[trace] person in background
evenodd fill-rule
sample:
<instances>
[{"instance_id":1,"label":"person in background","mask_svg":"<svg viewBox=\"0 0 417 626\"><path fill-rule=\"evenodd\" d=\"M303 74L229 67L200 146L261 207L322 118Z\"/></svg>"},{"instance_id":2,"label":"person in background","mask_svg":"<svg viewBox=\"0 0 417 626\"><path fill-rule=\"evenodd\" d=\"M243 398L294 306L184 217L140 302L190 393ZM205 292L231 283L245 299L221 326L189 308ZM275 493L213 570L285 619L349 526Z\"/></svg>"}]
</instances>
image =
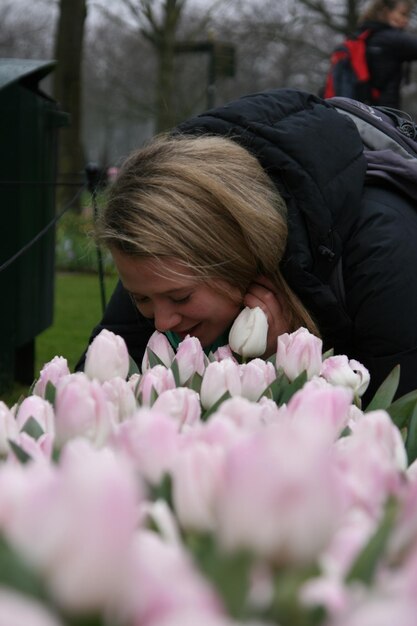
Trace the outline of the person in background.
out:
<instances>
[{"instance_id":1,"label":"person in background","mask_svg":"<svg viewBox=\"0 0 417 626\"><path fill-rule=\"evenodd\" d=\"M281 89L252 94L183 122L172 133L155 139L127 159L111 188L97 227L97 241L110 249L121 279L100 322L93 331L90 340L104 328L124 337L133 360L140 366L148 340L155 329L166 334L174 347L188 334L198 338L206 351L226 343L230 327L243 306L260 307L266 313L269 327L265 358L276 351L278 335L305 327L322 338L325 348L358 360L369 369L371 376L368 399L397 363L402 367L398 395L417 388L417 213L414 200L391 183L367 175L362 140L354 124L326 100L299 90Z\"/></svg>"},{"instance_id":2,"label":"person in background","mask_svg":"<svg viewBox=\"0 0 417 626\"><path fill-rule=\"evenodd\" d=\"M367 42L367 61L373 87L379 90L380 94L377 102L378 106L385 106L397 109L401 109L401 84L408 79L410 67L408 63L417 59L417 35L406 31L414 3L410 0L371 0L361 15L359 21L359 33L371 28L372 33Z\"/></svg>"}]
</instances>

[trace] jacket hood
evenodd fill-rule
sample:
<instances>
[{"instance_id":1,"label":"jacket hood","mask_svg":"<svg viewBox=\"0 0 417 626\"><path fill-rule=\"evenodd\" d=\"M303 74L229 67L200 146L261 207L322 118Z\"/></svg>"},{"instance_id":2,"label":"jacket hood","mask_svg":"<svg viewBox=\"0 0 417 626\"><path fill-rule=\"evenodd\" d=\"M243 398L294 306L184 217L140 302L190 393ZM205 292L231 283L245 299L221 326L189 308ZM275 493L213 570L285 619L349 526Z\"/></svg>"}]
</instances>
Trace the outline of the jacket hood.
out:
<instances>
[{"instance_id":1,"label":"jacket hood","mask_svg":"<svg viewBox=\"0 0 417 626\"><path fill-rule=\"evenodd\" d=\"M289 232L286 252L281 263L281 270L289 284L316 318L322 331L328 334L337 322L329 310L337 305L336 298L328 285L332 273L342 252L343 245L359 212L366 168L362 141L353 122L315 95L290 89L276 89L249 95L206 112L179 125L175 132L198 134L211 134L228 136L245 147L256 156L273 181L287 203Z\"/></svg>"}]
</instances>

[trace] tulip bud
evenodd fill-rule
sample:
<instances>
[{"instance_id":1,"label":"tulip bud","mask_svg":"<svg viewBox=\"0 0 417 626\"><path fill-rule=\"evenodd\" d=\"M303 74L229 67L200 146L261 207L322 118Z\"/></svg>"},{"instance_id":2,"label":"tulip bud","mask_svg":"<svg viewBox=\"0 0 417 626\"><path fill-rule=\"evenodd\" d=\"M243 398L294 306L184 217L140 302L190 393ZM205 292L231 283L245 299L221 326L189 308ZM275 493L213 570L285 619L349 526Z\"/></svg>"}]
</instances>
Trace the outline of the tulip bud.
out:
<instances>
[{"instance_id":1,"label":"tulip bud","mask_svg":"<svg viewBox=\"0 0 417 626\"><path fill-rule=\"evenodd\" d=\"M38 423L44 432L48 432L54 435L55 429L55 420L53 407L49 402L36 395L32 395L24 399L17 411L16 420L19 430L23 429L25 424L30 418L34 418Z\"/></svg>"},{"instance_id":2,"label":"tulip bud","mask_svg":"<svg viewBox=\"0 0 417 626\"><path fill-rule=\"evenodd\" d=\"M8 453L9 449L9 445L8 441L17 437L19 430L16 420L12 412L3 401L0 401L0 456Z\"/></svg>"},{"instance_id":3,"label":"tulip bud","mask_svg":"<svg viewBox=\"0 0 417 626\"><path fill-rule=\"evenodd\" d=\"M231 396L240 395L241 391L241 383L239 370L239 366L230 359L226 359L220 362L214 361L208 365L204 374L201 386L200 395L202 407L206 409L211 407L228 391Z\"/></svg>"},{"instance_id":4,"label":"tulip bud","mask_svg":"<svg viewBox=\"0 0 417 626\"><path fill-rule=\"evenodd\" d=\"M113 427L115 412L114 404L108 399L102 387L97 380L90 381L84 373L78 372L58 381L55 405L55 418L56 434L58 445L62 445L70 439L78 437L84 437L92 441L96 446L103 446Z\"/></svg>"},{"instance_id":5,"label":"tulip bud","mask_svg":"<svg viewBox=\"0 0 417 626\"><path fill-rule=\"evenodd\" d=\"M281 367L288 378L292 381L305 370L309 379L319 374L322 363L322 341L306 329L302 327L290 334L286 333L278 337L277 345L276 364L276 368Z\"/></svg>"},{"instance_id":6,"label":"tulip bud","mask_svg":"<svg viewBox=\"0 0 417 626\"><path fill-rule=\"evenodd\" d=\"M55 356L52 360L46 363L41 370L39 377L33 389L33 394L44 397L47 383L50 382L55 386L60 378L70 374L67 361L64 357Z\"/></svg>"},{"instance_id":7,"label":"tulip bud","mask_svg":"<svg viewBox=\"0 0 417 626\"><path fill-rule=\"evenodd\" d=\"M179 377L179 381L182 386L184 384L196 373L203 375L206 365L206 358L200 342L196 337L187 336L179 345L176 353L175 360L178 366Z\"/></svg>"},{"instance_id":8,"label":"tulip bud","mask_svg":"<svg viewBox=\"0 0 417 626\"><path fill-rule=\"evenodd\" d=\"M157 365L146 372L140 378L137 388L137 395L141 394L141 405L150 406L156 398L153 397L154 395L159 396L162 392L176 387L174 376L171 369L169 369L161 365Z\"/></svg>"},{"instance_id":9,"label":"tulip bud","mask_svg":"<svg viewBox=\"0 0 417 626\"><path fill-rule=\"evenodd\" d=\"M242 386L242 396L252 401L256 402L265 390L276 378L276 371L272 363L256 358L248 363L240 365L240 369Z\"/></svg>"},{"instance_id":10,"label":"tulip bud","mask_svg":"<svg viewBox=\"0 0 417 626\"><path fill-rule=\"evenodd\" d=\"M181 387L173 389L168 389L160 394L153 405L153 410L161 412L174 418L178 424L180 429L185 425L189 426L193 426L199 422L201 414L201 408L199 395L196 391L186 388Z\"/></svg>"},{"instance_id":11,"label":"tulip bud","mask_svg":"<svg viewBox=\"0 0 417 626\"><path fill-rule=\"evenodd\" d=\"M234 353L240 354L244 358L249 358L261 356L265 352L267 344L268 327L268 323L266 315L260 307L251 308L245 307L235 320L229 334L229 344Z\"/></svg>"},{"instance_id":12,"label":"tulip bud","mask_svg":"<svg viewBox=\"0 0 417 626\"><path fill-rule=\"evenodd\" d=\"M125 342L123 338L105 329L103 329L94 339L86 352L85 371L86 375L91 379L96 379L103 382L117 376L126 379L129 371L129 354Z\"/></svg>"},{"instance_id":13,"label":"tulip bud","mask_svg":"<svg viewBox=\"0 0 417 626\"><path fill-rule=\"evenodd\" d=\"M351 388L358 397L362 396L369 384L370 380L370 375L368 370L360 363L354 359L350 359L345 355L338 355L328 358L323 362L320 375L333 385L339 385Z\"/></svg>"},{"instance_id":14,"label":"tulip bud","mask_svg":"<svg viewBox=\"0 0 417 626\"><path fill-rule=\"evenodd\" d=\"M142 362L142 371L143 373L147 371L152 367L149 360L148 348L152 351L165 367L170 367L175 355L174 351L169 342L166 336L158 331L155 331L151 336L148 342Z\"/></svg>"}]
</instances>

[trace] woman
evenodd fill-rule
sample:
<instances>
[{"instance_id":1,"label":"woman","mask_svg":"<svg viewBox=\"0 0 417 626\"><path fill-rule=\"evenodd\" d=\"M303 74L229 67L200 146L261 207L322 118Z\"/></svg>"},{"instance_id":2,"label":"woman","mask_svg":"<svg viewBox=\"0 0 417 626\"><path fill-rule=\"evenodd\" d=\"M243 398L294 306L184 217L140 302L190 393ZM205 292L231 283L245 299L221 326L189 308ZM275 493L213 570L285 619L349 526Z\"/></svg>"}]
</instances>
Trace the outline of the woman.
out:
<instances>
[{"instance_id":1,"label":"woman","mask_svg":"<svg viewBox=\"0 0 417 626\"><path fill-rule=\"evenodd\" d=\"M313 95L291 90L274 90L248 96L181 124L172 136L158 139L128 158L110 192L109 200L98 229L98 240L110 247L121 278L101 323L93 332L93 337L104 327L125 337L131 356L140 364L147 341L155 327L176 343L188 333L199 338L206 349L224 342L231 323L243 306L261 306L268 316L269 328L266 356L275 351L277 335L304 326L321 335L325 347L359 360L371 371L370 395L398 362L402 368L399 394L417 387L417 285L414 278L417 267L417 214L411 201L387 182L367 181L362 142L354 124L327 102Z\"/></svg>"},{"instance_id":2,"label":"woman","mask_svg":"<svg viewBox=\"0 0 417 626\"><path fill-rule=\"evenodd\" d=\"M409 68L407 62L417 60L417 35L404 31L408 25L413 4L411 0L373 0L364 11L359 20L360 32L370 29L372 33L367 44L367 59L372 85L380 92L377 103L380 106L385 106L399 109L401 105L401 98L400 89Z\"/></svg>"}]
</instances>

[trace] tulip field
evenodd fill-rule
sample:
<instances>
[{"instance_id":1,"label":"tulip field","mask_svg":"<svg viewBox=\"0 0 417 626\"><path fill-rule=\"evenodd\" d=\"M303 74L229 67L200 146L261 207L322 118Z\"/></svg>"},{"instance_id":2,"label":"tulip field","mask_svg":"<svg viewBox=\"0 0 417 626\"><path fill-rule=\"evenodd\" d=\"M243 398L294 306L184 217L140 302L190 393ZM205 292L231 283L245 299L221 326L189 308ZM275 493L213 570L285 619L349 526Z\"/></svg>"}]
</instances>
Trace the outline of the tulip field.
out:
<instances>
[{"instance_id":1,"label":"tulip field","mask_svg":"<svg viewBox=\"0 0 417 626\"><path fill-rule=\"evenodd\" d=\"M400 373L395 369L364 411L360 401L370 382L367 368L344 355L322 354L322 341L303 328L278 338L276 355L266 360L256 357L264 351L262 315L245 311L230 335L228 344L206 356L197 338L186 336L175 353L164 334L152 334L142 364L132 363L123 338L103 330L88 348L84 372L71 373L66 356L56 355L42 367L28 395L12 406L0 401L0 626L394 626L415 626L417 611L417 392L393 401Z\"/></svg>"}]
</instances>

